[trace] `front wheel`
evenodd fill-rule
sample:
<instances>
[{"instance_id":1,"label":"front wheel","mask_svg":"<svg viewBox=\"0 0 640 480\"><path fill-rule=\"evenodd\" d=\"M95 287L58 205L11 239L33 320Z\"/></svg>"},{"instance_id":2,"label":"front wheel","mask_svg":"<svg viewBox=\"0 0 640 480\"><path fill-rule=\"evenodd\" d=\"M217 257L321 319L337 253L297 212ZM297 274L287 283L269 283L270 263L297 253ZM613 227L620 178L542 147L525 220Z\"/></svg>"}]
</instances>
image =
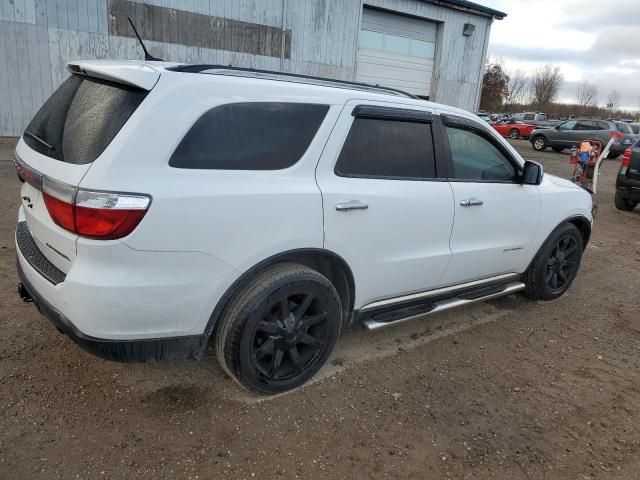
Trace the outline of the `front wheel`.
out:
<instances>
[{"instance_id":1,"label":"front wheel","mask_svg":"<svg viewBox=\"0 0 640 480\"><path fill-rule=\"evenodd\" d=\"M532 145L535 151L543 151L547 148L547 143L546 139L542 136L536 136L532 141Z\"/></svg>"},{"instance_id":2,"label":"front wheel","mask_svg":"<svg viewBox=\"0 0 640 480\"><path fill-rule=\"evenodd\" d=\"M517 139L520 137L520 133L518 129L514 128L512 129L511 129L509 133L509 137L512 139Z\"/></svg>"},{"instance_id":3,"label":"front wheel","mask_svg":"<svg viewBox=\"0 0 640 480\"><path fill-rule=\"evenodd\" d=\"M576 226L570 223L565 223L557 228L549 237L540 249L524 276L525 292L529 297L538 300L552 300L558 298L567 291L576 277L580 264L584 246L582 235Z\"/></svg>"},{"instance_id":4,"label":"front wheel","mask_svg":"<svg viewBox=\"0 0 640 480\"><path fill-rule=\"evenodd\" d=\"M335 346L341 326L342 309L339 295L328 279L316 271L299 264L283 263L271 267L259 274L235 296L223 315L216 330L215 345L216 356L224 370L243 387L254 392L272 394L283 392L300 386L314 375L324 364Z\"/></svg>"}]
</instances>

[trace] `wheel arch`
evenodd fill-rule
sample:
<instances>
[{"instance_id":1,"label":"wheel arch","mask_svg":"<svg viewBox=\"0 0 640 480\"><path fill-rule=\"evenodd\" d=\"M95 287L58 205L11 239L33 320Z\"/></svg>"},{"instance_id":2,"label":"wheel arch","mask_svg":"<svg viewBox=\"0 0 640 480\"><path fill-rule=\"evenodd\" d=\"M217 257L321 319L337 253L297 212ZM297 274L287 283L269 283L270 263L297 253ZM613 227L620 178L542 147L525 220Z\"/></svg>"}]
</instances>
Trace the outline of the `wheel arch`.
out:
<instances>
[{"instance_id":1,"label":"wheel arch","mask_svg":"<svg viewBox=\"0 0 640 480\"><path fill-rule=\"evenodd\" d=\"M561 226L568 223L573 224L581 233L583 241L583 251L585 250L591 235L591 223L588 218L579 214L568 217L561 221L550 230L548 234L544 239L529 262L525 271L529 270L541 250L551 235Z\"/></svg>"},{"instance_id":2,"label":"wheel arch","mask_svg":"<svg viewBox=\"0 0 640 480\"><path fill-rule=\"evenodd\" d=\"M263 260L247 270L228 288L216 305L209 319L204 332L205 337L209 339L215 330L216 324L227 306L236 293L242 288L258 273L269 267L281 263L296 263L304 265L324 275L335 287L340 297L346 326L351 323L351 313L353 309L355 297L355 283L352 271L346 261L339 255L329 250L317 248L304 248L291 250L279 253Z\"/></svg>"}]
</instances>

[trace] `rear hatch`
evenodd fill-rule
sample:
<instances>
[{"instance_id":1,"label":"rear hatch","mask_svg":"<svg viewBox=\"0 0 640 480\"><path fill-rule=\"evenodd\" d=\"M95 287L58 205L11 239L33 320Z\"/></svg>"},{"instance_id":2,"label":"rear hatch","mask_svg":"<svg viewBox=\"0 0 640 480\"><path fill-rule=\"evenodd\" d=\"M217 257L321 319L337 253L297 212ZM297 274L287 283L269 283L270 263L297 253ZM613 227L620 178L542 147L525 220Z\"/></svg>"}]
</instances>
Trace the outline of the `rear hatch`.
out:
<instances>
[{"instance_id":1,"label":"rear hatch","mask_svg":"<svg viewBox=\"0 0 640 480\"><path fill-rule=\"evenodd\" d=\"M161 75L152 67L136 62L97 62L71 62L68 69L73 73L51 96L36 114L26 129L16 149L16 168L23 183L21 195L25 221L37 247L47 259L60 270L66 274L75 259L77 235L54 221L43 196L43 188L55 197L58 191L61 200L77 187L94 162L101 161L101 157L118 132L140 105Z\"/></svg>"},{"instance_id":2,"label":"rear hatch","mask_svg":"<svg viewBox=\"0 0 640 480\"><path fill-rule=\"evenodd\" d=\"M615 122L616 126L618 132L622 134L623 138L619 140L625 149L631 147L635 143L638 138L636 134L634 133L632 129L628 124L621 122Z\"/></svg>"}]
</instances>

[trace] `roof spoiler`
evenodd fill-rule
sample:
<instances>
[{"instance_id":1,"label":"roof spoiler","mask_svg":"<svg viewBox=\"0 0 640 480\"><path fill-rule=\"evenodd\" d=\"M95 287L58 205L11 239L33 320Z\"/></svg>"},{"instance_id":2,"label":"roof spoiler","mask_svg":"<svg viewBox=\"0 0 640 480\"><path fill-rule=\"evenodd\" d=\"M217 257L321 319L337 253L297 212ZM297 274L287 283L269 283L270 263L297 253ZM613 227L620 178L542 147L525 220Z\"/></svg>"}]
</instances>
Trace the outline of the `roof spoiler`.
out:
<instances>
[{"instance_id":1,"label":"roof spoiler","mask_svg":"<svg viewBox=\"0 0 640 480\"><path fill-rule=\"evenodd\" d=\"M67 63L67 68L72 74L84 75L99 79L106 80L150 91L155 85L160 77L160 73L155 69L150 66L140 62L134 61L120 61L98 60L96 61L75 61Z\"/></svg>"}]
</instances>

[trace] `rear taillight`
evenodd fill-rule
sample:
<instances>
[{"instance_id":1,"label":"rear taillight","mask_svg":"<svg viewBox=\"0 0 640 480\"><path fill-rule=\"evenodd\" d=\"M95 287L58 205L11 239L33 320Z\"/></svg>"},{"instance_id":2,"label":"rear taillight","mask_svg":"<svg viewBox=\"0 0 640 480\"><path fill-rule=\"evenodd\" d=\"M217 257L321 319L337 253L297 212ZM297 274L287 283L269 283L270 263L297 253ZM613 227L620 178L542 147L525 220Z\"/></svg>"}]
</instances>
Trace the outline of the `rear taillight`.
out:
<instances>
[{"instance_id":1,"label":"rear taillight","mask_svg":"<svg viewBox=\"0 0 640 480\"><path fill-rule=\"evenodd\" d=\"M87 237L103 239L115 239L124 237L133 231L145 215L150 203L149 197L142 195L94 191L79 189L76 196L74 209L75 213L75 230L77 234Z\"/></svg>"},{"instance_id":2,"label":"rear taillight","mask_svg":"<svg viewBox=\"0 0 640 480\"><path fill-rule=\"evenodd\" d=\"M624 173L626 173L626 168L629 167L633 153L633 148L629 148L625 150L621 160L621 168L624 169Z\"/></svg>"},{"instance_id":3,"label":"rear taillight","mask_svg":"<svg viewBox=\"0 0 640 480\"><path fill-rule=\"evenodd\" d=\"M23 161L16 157L16 169L21 180L25 181L42 192L44 201L48 212L54 222L62 228L81 236L97 239L118 239L126 236L133 231L145 215L149 207L151 200L149 196L141 194L97 191L79 188L58 181L41 174L27 165Z\"/></svg>"},{"instance_id":4,"label":"rear taillight","mask_svg":"<svg viewBox=\"0 0 640 480\"><path fill-rule=\"evenodd\" d=\"M610 135L611 138L622 139L624 139L624 135L622 133L618 132L612 132Z\"/></svg>"}]
</instances>

